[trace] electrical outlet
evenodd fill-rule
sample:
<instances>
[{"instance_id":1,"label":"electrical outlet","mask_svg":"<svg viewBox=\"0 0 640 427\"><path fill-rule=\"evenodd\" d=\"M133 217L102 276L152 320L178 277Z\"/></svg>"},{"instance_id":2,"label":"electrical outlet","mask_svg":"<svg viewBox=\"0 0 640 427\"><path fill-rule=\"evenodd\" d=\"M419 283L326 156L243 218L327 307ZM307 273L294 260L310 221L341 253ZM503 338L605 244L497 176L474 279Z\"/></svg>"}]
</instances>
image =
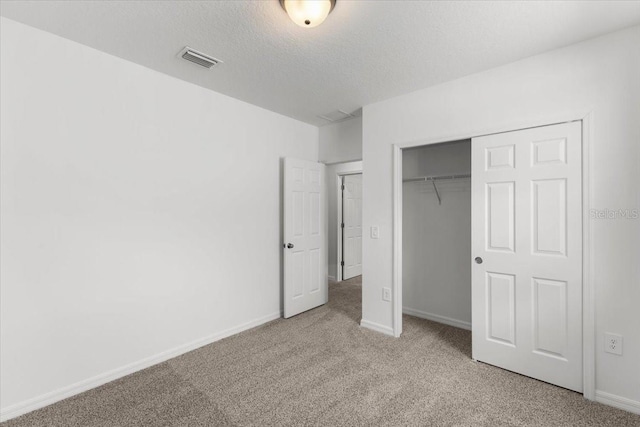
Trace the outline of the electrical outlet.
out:
<instances>
[{"instance_id":1,"label":"electrical outlet","mask_svg":"<svg viewBox=\"0 0 640 427\"><path fill-rule=\"evenodd\" d=\"M383 292L382 299L385 301L391 301L391 292L390 288L383 288Z\"/></svg>"},{"instance_id":2,"label":"electrical outlet","mask_svg":"<svg viewBox=\"0 0 640 427\"><path fill-rule=\"evenodd\" d=\"M604 351L610 353L618 355L622 355L623 347L623 338L621 335L609 333L605 333L605 340Z\"/></svg>"},{"instance_id":3,"label":"electrical outlet","mask_svg":"<svg viewBox=\"0 0 640 427\"><path fill-rule=\"evenodd\" d=\"M372 226L371 229L371 238L374 239L378 239L379 237L379 227L377 226Z\"/></svg>"}]
</instances>

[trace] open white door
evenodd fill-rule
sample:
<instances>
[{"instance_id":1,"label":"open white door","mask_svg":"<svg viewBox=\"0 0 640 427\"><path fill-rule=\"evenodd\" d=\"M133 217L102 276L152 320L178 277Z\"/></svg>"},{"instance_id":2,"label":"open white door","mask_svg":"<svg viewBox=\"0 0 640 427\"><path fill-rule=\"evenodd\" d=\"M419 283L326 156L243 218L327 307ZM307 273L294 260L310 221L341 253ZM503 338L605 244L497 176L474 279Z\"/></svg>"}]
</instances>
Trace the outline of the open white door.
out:
<instances>
[{"instance_id":1,"label":"open white door","mask_svg":"<svg viewBox=\"0 0 640 427\"><path fill-rule=\"evenodd\" d=\"M581 121L480 137L472 139L472 258L472 316L473 358L531 377L577 391L583 389L582 346L582 288Z\"/></svg>"},{"instance_id":2,"label":"open white door","mask_svg":"<svg viewBox=\"0 0 640 427\"><path fill-rule=\"evenodd\" d=\"M358 276L362 274L362 174L355 175L347 175L343 177L343 244L344 248L343 253L343 281Z\"/></svg>"},{"instance_id":3,"label":"open white door","mask_svg":"<svg viewBox=\"0 0 640 427\"><path fill-rule=\"evenodd\" d=\"M285 158L284 164L284 317L288 318L328 302L327 228L326 212L325 166L315 162Z\"/></svg>"}]
</instances>

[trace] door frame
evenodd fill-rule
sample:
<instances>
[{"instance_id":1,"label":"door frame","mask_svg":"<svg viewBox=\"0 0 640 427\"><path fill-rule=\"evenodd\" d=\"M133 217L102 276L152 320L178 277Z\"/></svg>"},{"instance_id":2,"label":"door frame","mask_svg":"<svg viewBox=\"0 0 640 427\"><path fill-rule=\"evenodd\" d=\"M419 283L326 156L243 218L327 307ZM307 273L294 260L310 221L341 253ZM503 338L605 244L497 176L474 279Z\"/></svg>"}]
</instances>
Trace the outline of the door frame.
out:
<instances>
[{"instance_id":1,"label":"door frame","mask_svg":"<svg viewBox=\"0 0 640 427\"><path fill-rule=\"evenodd\" d=\"M402 331L402 233L403 173L402 169L403 149L460 140L471 139L477 137L575 121L582 121L582 216L583 221L582 232L582 244L583 248L582 273L583 299L582 303L583 363L583 396L589 400L595 400L595 358L596 354L595 319L595 289L591 262L592 250L592 241L589 211L591 204L591 177L590 170L591 164L590 153L593 137L594 109L587 108L582 110L530 120L510 123L465 131L458 134L444 135L418 140L392 144L393 156L393 176L392 180L393 198L393 266L392 289L392 327L394 336L399 337Z\"/></svg>"},{"instance_id":2,"label":"door frame","mask_svg":"<svg viewBox=\"0 0 640 427\"><path fill-rule=\"evenodd\" d=\"M342 180L344 176L351 175L363 175L362 166L362 162L352 162L355 163L359 163L350 168L343 170L336 171L335 179L337 194L337 222L336 226L337 230L337 259L336 282L340 282L343 281L343 266L340 264L343 259L343 230L341 226L343 219L343 199Z\"/></svg>"}]
</instances>

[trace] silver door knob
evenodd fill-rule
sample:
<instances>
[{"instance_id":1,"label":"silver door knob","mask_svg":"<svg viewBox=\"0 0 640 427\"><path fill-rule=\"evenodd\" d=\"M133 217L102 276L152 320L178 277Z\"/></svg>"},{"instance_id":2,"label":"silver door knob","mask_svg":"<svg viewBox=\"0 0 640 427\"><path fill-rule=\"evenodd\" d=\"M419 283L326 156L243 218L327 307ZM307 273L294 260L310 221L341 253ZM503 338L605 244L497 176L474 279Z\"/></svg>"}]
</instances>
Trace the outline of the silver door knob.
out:
<instances>
[{"instance_id":1,"label":"silver door knob","mask_svg":"<svg viewBox=\"0 0 640 427\"><path fill-rule=\"evenodd\" d=\"M295 248L293 247L295 246L291 243L289 243L285 246L289 249Z\"/></svg>"},{"instance_id":2,"label":"silver door knob","mask_svg":"<svg viewBox=\"0 0 640 427\"><path fill-rule=\"evenodd\" d=\"M481 264L483 263L483 259L481 257L477 257L476 256L475 261L477 264Z\"/></svg>"}]
</instances>

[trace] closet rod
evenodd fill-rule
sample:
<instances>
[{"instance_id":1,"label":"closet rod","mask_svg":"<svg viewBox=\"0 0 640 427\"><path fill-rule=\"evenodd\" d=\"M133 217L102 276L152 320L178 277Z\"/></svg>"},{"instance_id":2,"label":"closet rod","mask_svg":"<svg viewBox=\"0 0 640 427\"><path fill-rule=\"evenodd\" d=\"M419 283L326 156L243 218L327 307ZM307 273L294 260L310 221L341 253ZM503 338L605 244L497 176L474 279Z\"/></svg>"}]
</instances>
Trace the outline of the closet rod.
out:
<instances>
[{"instance_id":1,"label":"closet rod","mask_svg":"<svg viewBox=\"0 0 640 427\"><path fill-rule=\"evenodd\" d=\"M426 176L404 179L403 178L403 182L410 182L429 181L442 180L453 179L457 179L470 178L472 174L459 174L455 175L448 175L430 176Z\"/></svg>"}]
</instances>

